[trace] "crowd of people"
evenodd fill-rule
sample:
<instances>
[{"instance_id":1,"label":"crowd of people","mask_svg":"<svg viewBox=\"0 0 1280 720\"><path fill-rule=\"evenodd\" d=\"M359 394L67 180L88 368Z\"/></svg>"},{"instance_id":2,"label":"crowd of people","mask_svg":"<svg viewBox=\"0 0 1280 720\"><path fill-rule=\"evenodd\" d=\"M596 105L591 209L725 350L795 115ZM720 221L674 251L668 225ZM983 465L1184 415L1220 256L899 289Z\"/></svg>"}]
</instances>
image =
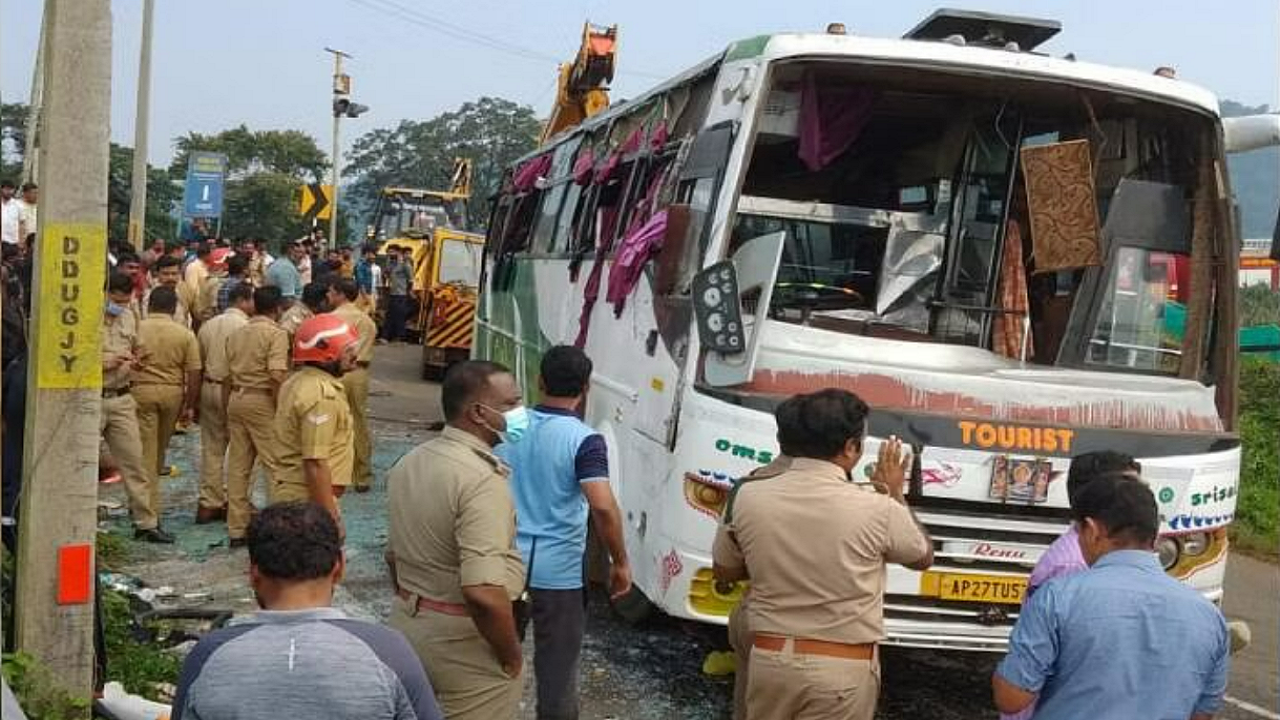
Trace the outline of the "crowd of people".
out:
<instances>
[{"instance_id":1,"label":"crowd of people","mask_svg":"<svg viewBox=\"0 0 1280 720\"><path fill-rule=\"evenodd\" d=\"M578 674L585 624L584 557L588 524L598 533L611 561L607 592L617 600L631 592L631 571L618 506L609 488L608 450L602 437L581 420L593 365L578 348L559 346L544 353L538 383L540 403L529 409L511 371L493 362L465 361L448 371L441 391L445 431L403 456L388 475L388 563L395 597L388 625L394 631L362 629L330 606L333 586L343 572L340 552L309 568L266 569L280 550L250 527L251 574L265 610L251 621L203 640L188 663L174 717L232 717L251 700L226 693L202 667L240 663L248 685L300 698L298 707L322 717L345 717L342 701L330 702L325 678L346 672L347 655L315 649L343 642L361 656L377 655L382 680L361 689L379 698L361 717L515 718L526 672L521 645L529 622L533 628L533 671L538 719L579 717ZM934 543L909 506L903 490L913 459L897 437L880 444L869 488L849 480L864 451L868 406L851 392L830 389L788 398L775 411L781 457L736 484L723 514L713 547L715 579L723 583L751 583L730 621L730 639L738 658L733 717L748 720L791 718L871 720L878 705L886 564L924 570L932 565ZM991 679L994 706L1007 716L1044 718L1210 718L1222 705L1234 637L1217 607L1163 572L1152 550L1159 524L1156 502L1134 458L1112 451L1074 457L1067 482L1074 523L1035 568L1026 602L1012 631L1009 651ZM306 649L306 673L271 676L295 644ZM310 528L300 517L313 510L301 505L277 511L297 514L299 531L341 538L337 529ZM264 644L227 651L240 633ZM420 663L403 669L405 641ZM286 532L277 544L297 541Z\"/></svg>"},{"instance_id":2,"label":"crowd of people","mask_svg":"<svg viewBox=\"0 0 1280 720\"><path fill-rule=\"evenodd\" d=\"M257 243L154 244L140 255L117 245L111 252L102 326L102 478L122 480L137 540L172 544L162 518L161 479L171 436L199 424L201 459L196 524L225 522L229 548L247 548L251 582L262 611L203 638L186 660L171 717L229 718L260 714L263 706L290 716L486 720L516 717L526 672L521 643L532 625L536 715L547 720L579 717L579 660L586 630L586 551L589 525L608 554L607 594L620 600L632 592L631 567L603 437L582 420L593 369L589 356L571 345L551 348L541 357L538 404L528 408L515 376L500 364L472 359L451 367L440 389L444 431L400 458L388 475L388 566L393 604L387 628L351 619L332 606L333 590L344 574L342 496L368 490L373 480L368 412L369 371L378 339L400 339L413 280L410 261L397 250L388 268L345 250L315 254L315 243L296 241L276 260ZM933 563L934 543L903 495L911 452L895 437L880 444L869 488L849 480L864 451L869 407L850 391L828 389L783 400L775 412L780 457L735 484L712 546L718 583L750 583L729 621L729 637L737 657L734 718L871 718L877 705L887 563L924 571ZM1074 523L1038 563L1004 658L991 680L995 708L1015 718L1175 717L1205 720L1221 707L1233 637L1217 607L1164 573L1152 552L1159 524L1156 502L1133 458L1116 453L1093 453L1072 459L1067 485ZM21 408L27 366L23 309L30 299L27 243L5 241L5 514L20 508ZM380 333L369 311L384 275L388 319ZM268 508L253 506L255 470L267 477Z\"/></svg>"}]
</instances>

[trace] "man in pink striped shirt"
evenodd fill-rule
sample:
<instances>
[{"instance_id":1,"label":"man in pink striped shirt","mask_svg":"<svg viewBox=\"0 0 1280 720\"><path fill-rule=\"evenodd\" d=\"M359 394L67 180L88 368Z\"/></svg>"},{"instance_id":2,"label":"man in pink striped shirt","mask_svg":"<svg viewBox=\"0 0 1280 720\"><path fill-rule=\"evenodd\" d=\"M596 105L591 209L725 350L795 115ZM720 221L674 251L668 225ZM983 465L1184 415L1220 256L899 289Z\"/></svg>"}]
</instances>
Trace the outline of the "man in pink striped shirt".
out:
<instances>
[{"instance_id":1,"label":"man in pink striped shirt","mask_svg":"<svg viewBox=\"0 0 1280 720\"><path fill-rule=\"evenodd\" d=\"M1119 475L1138 481L1141 470L1140 464L1132 457L1126 454L1110 451L1100 451L1081 454L1073 458L1068 471L1067 488L1069 502L1074 506L1074 499L1089 482L1098 478ZM1068 530L1053 542L1037 562L1029 578L1026 597L1030 597L1036 590L1053 578L1074 574L1089 568L1080 549L1077 526L1073 522ZM1001 714L1001 720L1027 720L1033 716L1035 706L1034 702L1016 714Z\"/></svg>"}]
</instances>

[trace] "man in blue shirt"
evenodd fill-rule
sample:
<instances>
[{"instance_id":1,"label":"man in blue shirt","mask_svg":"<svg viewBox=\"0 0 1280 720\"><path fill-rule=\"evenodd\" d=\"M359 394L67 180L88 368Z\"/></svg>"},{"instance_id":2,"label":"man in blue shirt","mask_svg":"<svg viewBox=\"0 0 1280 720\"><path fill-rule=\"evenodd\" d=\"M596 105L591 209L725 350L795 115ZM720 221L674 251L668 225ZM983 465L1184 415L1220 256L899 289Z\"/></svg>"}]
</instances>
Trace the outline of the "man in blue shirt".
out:
<instances>
[{"instance_id":1,"label":"man in blue shirt","mask_svg":"<svg viewBox=\"0 0 1280 720\"><path fill-rule=\"evenodd\" d=\"M517 511L517 542L528 570L528 589L534 633L534 658L538 720L572 720L578 717L578 669L585 624L584 559L589 515L611 558L610 595L617 600L631 590L631 573L623 539L621 515L609 485L607 451L603 437L578 418L584 408L593 364L579 348L559 345L548 350L541 361L539 385L543 401L530 412L527 432L519 433L520 424L508 421L503 443L495 451L511 467L511 487Z\"/></svg>"},{"instance_id":2,"label":"man in blue shirt","mask_svg":"<svg viewBox=\"0 0 1280 720\"><path fill-rule=\"evenodd\" d=\"M1229 643L1226 625L1220 611L1198 593L1165 574L1152 551L1158 528L1158 513L1154 497L1147 485L1112 474L1087 484L1072 501L1083 556L1091 569L1050 581L1027 600L1011 636L1009 653L997 668L992 680L995 704L1002 713L1016 713L1036 700L1035 720L1078 719L1208 720L1221 706L1227 682Z\"/></svg>"},{"instance_id":3,"label":"man in blue shirt","mask_svg":"<svg viewBox=\"0 0 1280 720\"><path fill-rule=\"evenodd\" d=\"M294 241L287 246L287 257L278 259L269 266L266 273L265 284L279 288L284 299L290 304L300 298L303 286L303 281L299 266L306 253L304 245L299 241Z\"/></svg>"}]
</instances>

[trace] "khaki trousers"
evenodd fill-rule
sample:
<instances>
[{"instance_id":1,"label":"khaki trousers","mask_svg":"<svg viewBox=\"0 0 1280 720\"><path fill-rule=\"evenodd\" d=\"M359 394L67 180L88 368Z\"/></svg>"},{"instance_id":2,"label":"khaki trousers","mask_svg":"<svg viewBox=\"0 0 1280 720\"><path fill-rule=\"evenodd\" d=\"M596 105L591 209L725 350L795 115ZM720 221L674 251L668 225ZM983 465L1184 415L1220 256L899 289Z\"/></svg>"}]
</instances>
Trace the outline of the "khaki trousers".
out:
<instances>
[{"instance_id":1,"label":"khaki trousers","mask_svg":"<svg viewBox=\"0 0 1280 720\"><path fill-rule=\"evenodd\" d=\"M157 504L153 502L152 484L143 462L143 452L137 412L137 403L131 395L127 393L117 397L103 399L100 421L100 431L111 455L120 468L134 524L141 529L152 529L158 525Z\"/></svg>"},{"instance_id":2,"label":"khaki trousers","mask_svg":"<svg viewBox=\"0 0 1280 720\"><path fill-rule=\"evenodd\" d=\"M209 509L218 509L227 504L226 482L224 476L226 455L229 443L229 433L226 409L223 405L221 384L205 382L201 390L199 423L201 434L201 472L199 490L199 507Z\"/></svg>"},{"instance_id":3,"label":"khaki trousers","mask_svg":"<svg viewBox=\"0 0 1280 720\"><path fill-rule=\"evenodd\" d=\"M513 720L517 714L522 690L522 678L510 678L504 672L490 647L480 634L471 618L447 615L432 611L418 611L406 600L396 596L388 624L405 635L422 662L445 717L449 720Z\"/></svg>"},{"instance_id":4,"label":"khaki trousers","mask_svg":"<svg viewBox=\"0 0 1280 720\"><path fill-rule=\"evenodd\" d=\"M150 517L145 521L154 523L160 512L160 492L159 473L164 466L168 445L173 435L183 400L183 388L179 386L155 385L142 385L133 387L132 394L137 404L137 420L141 437L142 461L148 480Z\"/></svg>"},{"instance_id":5,"label":"khaki trousers","mask_svg":"<svg viewBox=\"0 0 1280 720\"><path fill-rule=\"evenodd\" d=\"M735 667L733 709L732 720L746 720L747 716L746 700L749 677L749 669L753 638L747 621L748 591L730 613L728 620L727 634L730 645L734 650L736 662Z\"/></svg>"},{"instance_id":6,"label":"khaki trousers","mask_svg":"<svg viewBox=\"0 0 1280 720\"><path fill-rule=\"evenodd\" d=\"M227 524L229 537L236 539L244 537L251 515L252 473L255 461L261 461L266 468L269 481L275 476L276 441L274 431L275 404L273 396L264 392L233 390L227 408L229 447L227 462Z\"/></svg>"},{"instance_id":7,"label":"khaki trousers","mask_svg":"<svg viewBox=\"0 0 1280 720\"><path fill-rule=\"evenodd\" d=\"M353 427L354 441L352 485L356 487L368 487L373 483L372 460L372 446L367 413L369 389L369 373L367 369L358 367L343 375L342 380L345 392L354 423Z\"/></svg>"},{"instance_id":8,"label":"khaki trousers","mask_svg":"<svg viewBox=\"0 0 1280 720\"><path fill-rule=\"evenodd\" d=\"M782 651L775 652L752 647L746 703L748 720L872 720L876 709L880 680L878 656L870 660L855 660L808 654L795 654L789 641Z\"/></svg>"}]
</instances>

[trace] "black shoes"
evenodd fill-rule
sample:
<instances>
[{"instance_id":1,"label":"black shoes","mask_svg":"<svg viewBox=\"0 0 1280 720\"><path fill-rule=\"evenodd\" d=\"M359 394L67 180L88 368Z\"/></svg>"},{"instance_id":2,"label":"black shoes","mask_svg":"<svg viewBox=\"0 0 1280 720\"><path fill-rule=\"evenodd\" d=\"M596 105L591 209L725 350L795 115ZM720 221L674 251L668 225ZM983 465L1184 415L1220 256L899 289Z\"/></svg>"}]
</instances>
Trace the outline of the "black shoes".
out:
<instances>
[{"instance_id":1,"label":"black shoes","mask_svg":"<svg viewBox=\"0 0 1280 720\"><path fill-rule=\"evenodd\" d=\"M145 529L139 528L135 529L134 539L155 544L173 544L175 541L175 537L157 526L156 528Z\"/></svg>"},{"instance_id":2,"label":"black shoes","mask_svg":"<svg viewBox=\"0 0 1280 720\"><path fill-rule=\"evenodd\" d=\"M247 547L247 538L230 538L228 545L230 549L236 549L244 547Z\"/></svg>"}]
</instances>

